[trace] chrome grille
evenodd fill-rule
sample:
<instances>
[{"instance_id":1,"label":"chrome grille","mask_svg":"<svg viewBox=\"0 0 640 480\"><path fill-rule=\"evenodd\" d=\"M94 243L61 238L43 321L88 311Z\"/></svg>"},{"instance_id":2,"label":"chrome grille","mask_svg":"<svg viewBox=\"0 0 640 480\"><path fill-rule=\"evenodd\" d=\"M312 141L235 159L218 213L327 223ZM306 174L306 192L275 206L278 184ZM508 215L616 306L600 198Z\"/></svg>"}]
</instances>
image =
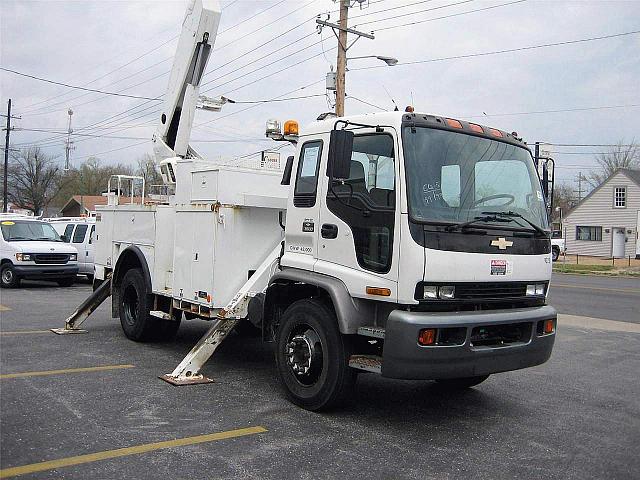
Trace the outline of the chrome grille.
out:
<instances>
[{"instance_id":1,"label":"chrome grille","mask_svg":"<svg viewBox=\"0 0 640 480\"><path fill-rule=\"evenodd\" d=\"M69 260L69 254L51 253L39 253L35 254L31 254L33 259L36 264L66 264Z\"/></svg>"}]
</instances>

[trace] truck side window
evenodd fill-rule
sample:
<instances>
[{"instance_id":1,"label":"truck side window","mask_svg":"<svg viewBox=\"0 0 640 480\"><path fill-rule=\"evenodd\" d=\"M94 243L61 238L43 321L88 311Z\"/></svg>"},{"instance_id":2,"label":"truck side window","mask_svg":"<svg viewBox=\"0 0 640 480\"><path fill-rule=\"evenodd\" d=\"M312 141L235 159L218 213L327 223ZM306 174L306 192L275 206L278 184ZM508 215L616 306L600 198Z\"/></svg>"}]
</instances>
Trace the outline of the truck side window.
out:
<instances>
[{"instance_id":1,"label":"truck side window","mask_svg":"<svg viewBox=\"0 0 640 480\"><path fill-rule=\"evenodd\" d=\"M327 203L329 210L348 224L352 230L357 260L361 268L380 273L387 273L391 266L395 212L395 186L394 145L393 138L387 134L365 134L354 137L350 176L344 183L331 185L327 194Z\"/></svg>"},{"instance_id":2,"label":"truck side window","mask_svg":"<svg viewBox=\"0 0 640 480\"><path fill-rule=\"evenodd\" d=\"M74 233L72 242L75 243L83 243L84 241L85 235L88 228L88 225L84 224L85 225L78 225Z\"/></svg>"},{"instance_id":3,"label":"truck side window","mask_svg":"<svg viewBox=\"0 0 640 480\"><path fill-rule=\"evenodd\" d=\"M90 231L89 238L89 242L87 243L91 244L93 243L95 230L95 225L92 225Z\"/></svg>"},{"instance_id":4,"label":"truck side window","mask_svg":"<svg viewBox=\"0 0 640 480\"><path fill-rule=\"evenodd\" d=\"M314 207L316 200L316 195L319 165L322 151L322 141L318 140L305 143L301 148L294 192L294 206L299 207Z\"/></svg>"},{"instance_id":5,"label":"truck side window","mask_svg":"<svg viewBox=\"0 0 640 480\"><path fill-rule=\"evenodd\" d=\"M66 239L66 243L69 243L71 240L71 236L74 228L74 224L68 224L65 228L64 235Z\"/></svg>"}]
</instances>

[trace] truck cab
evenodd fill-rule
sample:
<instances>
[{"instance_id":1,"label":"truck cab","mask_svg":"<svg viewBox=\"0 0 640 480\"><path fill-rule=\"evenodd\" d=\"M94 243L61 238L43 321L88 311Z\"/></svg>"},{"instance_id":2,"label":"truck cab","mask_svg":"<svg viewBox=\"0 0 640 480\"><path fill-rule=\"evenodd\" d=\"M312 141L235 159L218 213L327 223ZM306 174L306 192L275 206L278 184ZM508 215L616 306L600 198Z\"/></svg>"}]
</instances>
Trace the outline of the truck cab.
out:
<instances>
[{"instance_id":1,"label":"truck cab","mask_svg":"<svg viewBox=\"0 0 640 480\"><path fill-rule=\"evenodd\" d=\"M14 288L19 286L22 279L43 280L55 281L61 286L69 286L73 284L78 273L77 250L73 247L65 244L53 227L48 223L35 218L17 216L13 217L3 216L0 221L1 236L0 241L1 258L0 271L0 285L4 288Z\"/></svg>"},{"instance_id":2,"label":"truck cab","mask_svg":"<svg viewBox=\"0 0 640 480\"><path fill-rule=\"evenodd\" d=\"M473 385L495 373L542 364L550 357L555 337L556 310L546 304L552 267L549 225L543 190L528 146L510 133L472 123L426 114L391 112L313 122L299 137L296 155L290 161L289 194L281 271L272 277L267 293L265 320L267 338L275 339L280 371L289 389L296 392L320 370L329 348L320 340L325 334L299 316L293 319L287 313L303 297L306 316L335 316L337 328L344 339L345 363L358 370L374 371L391 378L437 380L444 384ZM293 393L293 400L307 406L321 400Z\"/></svg>"}]
</instances>

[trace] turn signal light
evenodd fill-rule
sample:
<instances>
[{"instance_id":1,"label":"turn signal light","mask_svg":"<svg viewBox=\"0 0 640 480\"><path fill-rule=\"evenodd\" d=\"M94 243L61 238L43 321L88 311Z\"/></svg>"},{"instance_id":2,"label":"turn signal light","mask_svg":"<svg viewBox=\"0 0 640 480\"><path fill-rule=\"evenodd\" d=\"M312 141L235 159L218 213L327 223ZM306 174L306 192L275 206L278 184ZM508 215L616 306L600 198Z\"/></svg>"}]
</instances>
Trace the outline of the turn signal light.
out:
<instances>
[{"instance_id":1,"label":"turn signal light","mask_svg":"<svg viewBox=\"0 0 640 480\"><path fill-rule=\"evenodd\" d=\"M367 286L366 289L366 293L370 295L386 296L390 296L391 294L391 290L387 288L375 287L371 287Z\"/></svg>"},{"instance_id":2,"label":"turn signal light","mask_svg":"<svg viewBox=\"0 0 640 480\"><path fill-rule=\"evenodd\" d=\"M298 135L299 131L298 122L294 120L287 120L284 125L284 135Z\"/></svg>"},{"instance_id":3,"label":"turn signal light","mask_svg":"<svg viewBox=\"0 0 640 480\"><path fill-rule=\"evenodd\" d=\"M420 345L427 346L433 345L435 344L437 329L423 329L419 331L418 342Z\"/></svg>"},{"instance_id":4,"label":"turn signal light","mask_svg":"<svg viewBox=\"0 0 640 480\"><path fill-rule=\"evenodd\" d=\"M552 320L545 320L543 330L545 334L549 334L554 332L554 321Z\"/></svg>"}]
</instances>

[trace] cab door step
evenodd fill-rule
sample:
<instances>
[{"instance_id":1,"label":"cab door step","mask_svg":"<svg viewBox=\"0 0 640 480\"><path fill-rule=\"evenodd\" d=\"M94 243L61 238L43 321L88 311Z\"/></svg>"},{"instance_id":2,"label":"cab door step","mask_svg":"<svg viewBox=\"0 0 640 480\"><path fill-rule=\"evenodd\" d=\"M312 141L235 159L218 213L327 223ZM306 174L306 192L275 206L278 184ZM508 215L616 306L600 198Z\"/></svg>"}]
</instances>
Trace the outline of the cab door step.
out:
<instances>
[{"instance_id":1,"label":"cab door step","mask_svg":"<svg viewBox=\"0 0 640 480\"><path fill-rule=\"evenodd\" d=\"M382 357L374 355L352 355L349 360L349 366L353 368L369 372L376 373L380 374L382 366Z\"/></svg>"},{"instance_id":2,"label":"cab door step","mask_svg":"<svg viewBox=\"0 0 640 480\"><path fill-rule=\"evenodd\" d=\"M364 327L358 327L357 334L359 335L376 338L383 339L385 338L385 328L381 327L366 326Z\"/></svg>"}]
</instances>

